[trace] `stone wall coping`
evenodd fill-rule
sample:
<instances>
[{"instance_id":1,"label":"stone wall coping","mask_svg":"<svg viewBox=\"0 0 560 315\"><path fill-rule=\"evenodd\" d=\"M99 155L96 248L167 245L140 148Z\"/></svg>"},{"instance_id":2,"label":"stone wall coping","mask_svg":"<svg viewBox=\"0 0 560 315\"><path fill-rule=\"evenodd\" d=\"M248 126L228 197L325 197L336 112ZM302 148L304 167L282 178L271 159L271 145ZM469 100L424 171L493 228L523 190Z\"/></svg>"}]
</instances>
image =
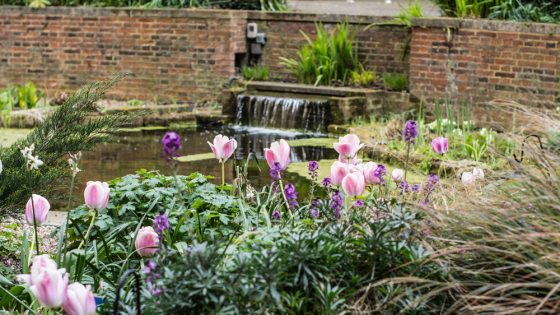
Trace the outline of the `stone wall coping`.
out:
<instances>
[{"instance_id":1,"label":"stone wall coping","mask_svg":"<svg viewBox=\"0 0 560 315\"><path fill-rule=\"evenodd\" d=\"M544 23L507 21L483 19L463 19L439 17L437 18L417 18L412 21L413 27L436 28L445 28L472 29L503 32L534 33L550 35L559 34L560 32L560 24Z\"/></svg>"},{"instance_id":2,"label":"stone wall coping","mask_svg":"<svg viewBox=\"0 0 560 315\"><path fill-rule=\"evenodd\" d=\"M398 26L392 23L393 17L367 16L353 16L338 14L314 14L308 13L274 12L235 10L209 9L187 9L165 8L156 9L136 8L108 7L67 7L61 6L42 8L31 8L24 6L4 5L0 7L0 13L6 14L35 15L56 15L97 17L118 16L143 17L196 18L204 18L225 19L238 18L251 20L284 21L314 22L319 21L325 23L335 23L347 21L352 24L376 24Z\"/></svg>"},{"instance_id":3,"label":"stone wall coping","mask_svg":"<svg viewBox=\"0 0 560 315\"><path fill-rule=\"evenodd\" d=\"M268 21L279 21L302 22L312 22L335 23L343 22L347 21L351 24L373 24L378 23L381 25L402 26L394 23L394 17L380 16L356 15L332 14L296 13L298 12L277 12L255 11L246 11L248 20L252 20L257 21L261 20Z\"/></svg>"},{"instance_id":4,"label":"stone wall coping","mask_svg":"<svg viewBox=\"0 0 560 315\"><path fill-rule=\"evenodd\" d=\"M185 18L225 19L239 18L243 19L247 19L247 11L239 10L200 9L187 9L165 8L158 9L136 8L106 7L102 8L98 7L66 7L62 6L42 8L32 8L21 6L6 5L0 7L0 14L38 15L61 16L99 17L152 17Z\"/></svg>"}]
</instances>

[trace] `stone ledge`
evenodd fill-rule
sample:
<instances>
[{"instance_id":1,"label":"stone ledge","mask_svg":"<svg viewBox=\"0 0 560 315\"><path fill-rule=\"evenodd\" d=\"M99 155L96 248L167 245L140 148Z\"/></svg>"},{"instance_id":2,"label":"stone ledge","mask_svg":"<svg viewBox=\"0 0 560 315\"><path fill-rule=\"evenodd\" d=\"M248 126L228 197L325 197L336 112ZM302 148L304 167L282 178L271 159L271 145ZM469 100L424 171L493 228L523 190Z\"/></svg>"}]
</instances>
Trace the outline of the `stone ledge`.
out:
<instances>
[{"instance_id":1,"label":"stone ledge","mask_svg":"<svg viewBox=\"0 0 560 315\"><path fill-rule=\"evenodd\" d=\"M248 20L276 21L307 22L339 23L347 20L351 24L374 24L378 23L382 25L386 24L391 26L400 27L405 27L393 24L394 17L359 15L329 14L298 13L290 12L276 12L254 11L246 11Z\"/></svg>"},{"instance_id":2,"label":"stone ledge","mask_svg":"<svg viewBox=\"0 0 560 315\"><path fill-rule=\"evenodd\" d=\"M560 24L525 22L503 21L499 20L477 19L438 18L417 18L413 20L413 27L440 28L452 28L475 29L491 31L504 32L533 33L551 35L560 34Z\"/></svg>"},{"instance_id":3,"label":"stone ledge","mask_svg":"<svg viewBox=\"0 0 560 315\"><path fill-rule=\"evenodd\" d=\"M364 88L338 87L334 87L318 86L301 84L258 81L246 82L247 91L259 91L276 92L300 94L346 97L351 96L362 96L375 93L379 93L383 92L380 90Z\"/></svg>"},{"instance_id":4,"label":"stone ledge","mask_svg":"<svg viewBox=\"0 0 560 315\"><path fill-rule=\"evenodd\" d=\"M106 8L90 7L62 7L64 6L41 8L31 8L24 6L16 6L10 5L8 6L0 6L0 14L38 15L57 16L75 16L91 18L102 17L154 17L175 18L228 19L237 18L246 19L247 15L247 11L237 10L206 9L180 9L166 8L156 9L107 7Z\"/></svg>"}]
</instances>

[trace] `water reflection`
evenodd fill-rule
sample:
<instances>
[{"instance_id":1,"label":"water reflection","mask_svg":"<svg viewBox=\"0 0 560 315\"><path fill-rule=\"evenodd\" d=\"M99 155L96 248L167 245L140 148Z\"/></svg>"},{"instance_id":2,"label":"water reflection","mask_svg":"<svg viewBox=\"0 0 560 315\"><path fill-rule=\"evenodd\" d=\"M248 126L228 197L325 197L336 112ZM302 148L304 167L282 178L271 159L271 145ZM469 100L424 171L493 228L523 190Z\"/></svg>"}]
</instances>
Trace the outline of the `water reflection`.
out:
<instances>
[{"instance_id":1,"label":"water reflection","mask_svg":"<svg viewBox=\"0 0 560 315\"><path fill-rule=\"evenodd\" d=\"M85 153L80 166L83 171L78 176L78 191L82 191L87 180L97 180L106 181L132 173L139 169L158 170L165 174L171 174L170 168L162 157L160 141L165 131L144 131L146 132L124 133L115 138L111 143L100 144L95 151ZM251 159L248 167L249 179L253 185L259 187L270 183L267 164L264 160L264 148L269 147L271 142L281 139L294 139L321 136L322 135L257 128L238 128L225 128L210 130L188 130L178 131L183 139L183 149L178 152L182 155L198 154L211 152L207 142L212 140L219 133L235 138L238 142L238 148L235 155L235 159L226 163L226 180L231 182L234 177L235 165L244 165L249 153L254 153L258 161ZM221 166L215 159L184 163L180 163L179 173L186 175L196 171L217 177L214 182L218 183L221 172ZM292 151L291 159L293 162L336 158L336 153L331 149L312 147L294 147ZM285 179L298 185L304 191L309 183L306 179L288 172Z\"/></svg>"}]
</instances>

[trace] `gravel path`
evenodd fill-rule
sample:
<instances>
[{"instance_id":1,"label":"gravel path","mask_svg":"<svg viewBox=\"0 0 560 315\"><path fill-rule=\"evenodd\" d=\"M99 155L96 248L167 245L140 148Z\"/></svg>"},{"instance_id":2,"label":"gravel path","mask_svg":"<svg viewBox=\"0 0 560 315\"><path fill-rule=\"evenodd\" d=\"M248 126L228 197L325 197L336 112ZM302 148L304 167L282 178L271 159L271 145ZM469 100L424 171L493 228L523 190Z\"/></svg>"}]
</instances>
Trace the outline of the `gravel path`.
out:
<instances>
[{"instance_id":1,"label":"gravel path","mask_svg":"<svg viewBox=\"0 0 560 315\"><path fill-rule=\"evenodd\" d=\"M38 227L38 234L40 241L40 253L54 255L58 242L58 228L62 223L66 216L66 212L51 211L47 222L42 226ZM24 230L26 231L28 239L30 242L34 240L34 231L33 226L28 225L23 219L18 219L10 218L8 219L3 219L0 223L0 235L11 235L12 240L18 248L21 248L21 244ZM19 251L8 255L2 252L0 255L0 263L13 270L17 273L21 273L20 257L21 253Z\"/></svg>"}]
</instances>

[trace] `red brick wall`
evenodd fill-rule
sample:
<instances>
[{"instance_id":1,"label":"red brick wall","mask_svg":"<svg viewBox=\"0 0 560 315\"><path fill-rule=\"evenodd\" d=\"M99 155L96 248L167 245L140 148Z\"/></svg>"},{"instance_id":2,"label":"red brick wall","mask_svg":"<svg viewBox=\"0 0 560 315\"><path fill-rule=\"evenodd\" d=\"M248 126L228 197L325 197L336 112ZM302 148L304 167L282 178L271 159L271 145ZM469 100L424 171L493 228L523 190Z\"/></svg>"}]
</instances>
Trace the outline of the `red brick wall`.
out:
<instances>
[{"instance_id":1,"label":"red brick wall","mask_svg":"<svg viewBox=\"0 0 560 315\"><path fill-rule=\"evenodd\" d=\"M159 98L193 102L211 98L219 94L222 83L235 74L233 53L245 51L245 12L234 11L182 10L154 10L66 8L31 9L19 7L0 7L0 86L32 80L42 88L56 84L56 89L75 89L86 83L108 77L113 73L121 71L132 72L131 76L111 91L111 96L118 98L154 99Z\"/></svg>"},{"instance_id":2,"label":"red brick wall","mask_svg":"<svg viewBox=\"0 0 560 315\"><path fill-rule=\"evenodd\" d=\"M265 31L267 37L267 41L261 61L261 63L270 67L272 80L286 80L293 81L294 79L286 67L281 64L280 57L294 58L301 47L307 43L302 32L314 38L316 34L315 22L320 21L324 28L333 29L337 23L348 21L356 33L355 43L357 43L359 59L367 70L374 70L380 75L385 72L408 73L408 57L406 47L411 32L406 28L393 25L389 26L377 26L364 29L370 25L376 23L381 24L389 21L389 19L381 17L322 15L286 13L279 14L275 13L249 12L248 21L257 23L259 27L259 32Z\"/></svg>"},{"instance_id":3,"label":"red brick wall","mask_svg":"<svg viewBox=\"0 0 560 315\"><path fill-rule=\"evenodd\" d=\"M0 87L32 80L41 88L72 90L89 82L109 77L113 72L126 71L133 74L110 93L115 98L161 99L194 102L212 100L219 95L223 84L235 74L235 54L246 52L245 30L247 21L256 22L268 37L261 63L270 66L273 80L294 80L286 68L280 64L280 56L293 57L305 41L300 31L314 35L316 20L328 28L333 28L338 22L347 21L356 29L359 57L366 68L376 70L380 76L385 72L409 73L411 94L428 100L443 97L478 102L499 98L515 100L525 104L552 105L560 103L560 26L551 24L532 24L481 20L433 19L417 19L412 31L399 26L380 26L388 19L374 17L211 10L152 10L130 9L58 8L37 9L3 6L0 10ZM379 25L365 30L372 23Z\"/></svg>"},{"instance_id":4,"label":"red brick wall","mask_svg":"<svg viewBox=\"0 0 560 315\"><path fill-rule=\"evenodd\" d=\"M451 99L466 100L476 103L497 99L515 100L523 104L539 105L550 107L560 103L560 26L549 24L532 24L476 20L425 19L417 21L413 31L410 64L410 88L413 95L430 99L447 97Z\"/></svg>"}]
</instances>

